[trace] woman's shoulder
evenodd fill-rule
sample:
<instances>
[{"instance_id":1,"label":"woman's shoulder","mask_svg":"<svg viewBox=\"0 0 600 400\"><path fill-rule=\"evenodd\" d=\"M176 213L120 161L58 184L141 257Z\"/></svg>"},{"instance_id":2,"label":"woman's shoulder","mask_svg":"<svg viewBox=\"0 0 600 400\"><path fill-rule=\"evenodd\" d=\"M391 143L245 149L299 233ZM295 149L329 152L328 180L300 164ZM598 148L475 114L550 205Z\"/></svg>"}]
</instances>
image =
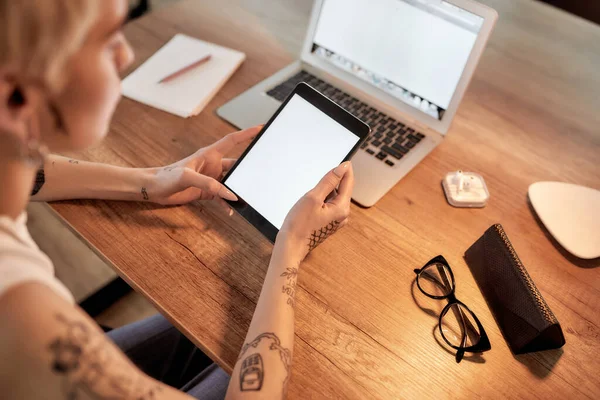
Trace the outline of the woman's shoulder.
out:
<instances>
[{"instance_id":1,"label":"woman's shoulder","mask_svg":"<svg viewBox=\"0 0 600 400\"><path fill-rule=\"evenodd\" d=\"M0 297L11 288L19 284L31 281L38 281L49 286L70 302L74 302L72 295L68 290L55 276L54 267L51 261L39 248L30 236L26 226L27 216L23 213L16 220L6 216L0 216Z\"/></svg>"}]
</instances>

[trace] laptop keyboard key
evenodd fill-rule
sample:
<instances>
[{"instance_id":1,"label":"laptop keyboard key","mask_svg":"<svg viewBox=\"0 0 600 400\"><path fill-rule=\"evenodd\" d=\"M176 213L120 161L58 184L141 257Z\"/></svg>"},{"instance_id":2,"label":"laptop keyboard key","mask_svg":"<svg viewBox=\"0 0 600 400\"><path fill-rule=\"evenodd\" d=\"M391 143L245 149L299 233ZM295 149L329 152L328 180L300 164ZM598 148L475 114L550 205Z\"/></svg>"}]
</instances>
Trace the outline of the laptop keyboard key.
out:
<instances>
[{"instance_id":1,"label":"laptop keyboard key","mask_svg":"<svg viewBox=\"0 0 600 400\"><path fill-rule=\"evenodd\" d=\"M372 155L376 153L372 150L373 149L368 148L366 150L367 153Z\"/></svg>"},{"instance_id":2,"label":"laptop keyboard key","mask_svg":"<svg viewBox=\"0 0 600 400\"><path fill-rule=\"evenodd\" d=\"M381 150L397 159L401 159L403 156L403 154L399 152L394 149L387 146L382 146Z\"/></svg>"},{"instance_id":3,"label":"laptop keyboard key","mask_svg":"<svg viewBox=\"0 0 600 400\"><path fill-rule=\"evenodd\" d=\"M394 162L390 161L392 160L387 159L386 161L385 159L385 163L390 166L394 166L395 165Z\"/></svg>"},{"instance_id":4,"label":"laptop keyboard key","mask_svg":"<svg viewBox=\"0 0 600 400\"><path fill-rule=\"evenodd\" d=\"M409 149L406 148L401 145L397 142L392 145L392 147L393 149L400 153L404 155L404 154L408 153Z\"/></svg>"},{"instance_id":5,"label":"laptop keyboard key","mask_svg":"<svg viewBox=\"0 0 600 400\"><path fill-rule=\"evenodd\" d=\"M411 134L406 137L411 141L415 143L418 143L421 139L416 136L416 135Z\"/></svg>"},{"instance_id":6,"label":"laptop keyboard key","mask_svg":"<svg viewBox=\"0 0 600 400\"><path fill-rule=\"evenodd\" d=\"M383 151L379 152L376 156L376 158L380 160L384 160L387 156L388 155L384 152Z\"/></svg>"}]
</instances>

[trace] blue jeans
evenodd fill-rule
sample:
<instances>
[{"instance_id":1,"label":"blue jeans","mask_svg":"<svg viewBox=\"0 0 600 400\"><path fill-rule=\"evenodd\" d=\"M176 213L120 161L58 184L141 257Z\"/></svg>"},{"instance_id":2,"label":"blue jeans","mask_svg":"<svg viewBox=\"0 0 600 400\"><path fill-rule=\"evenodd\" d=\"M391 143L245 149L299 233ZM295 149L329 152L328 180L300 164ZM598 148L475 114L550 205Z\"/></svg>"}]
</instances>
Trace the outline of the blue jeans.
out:
<instances>
[{"instance_id":1,"label":"blue jeans","mask_svg":"<svg viewBox=\"0 0 600 400\"><path fill-rule=\"evenodd\" d=\"M108 332L109 338L144 372L155 379L178 389L198 399L224 399L229 381L229 376L198 349L182 334L161 315L153 316Z\"/></svg>"}]
</instances>

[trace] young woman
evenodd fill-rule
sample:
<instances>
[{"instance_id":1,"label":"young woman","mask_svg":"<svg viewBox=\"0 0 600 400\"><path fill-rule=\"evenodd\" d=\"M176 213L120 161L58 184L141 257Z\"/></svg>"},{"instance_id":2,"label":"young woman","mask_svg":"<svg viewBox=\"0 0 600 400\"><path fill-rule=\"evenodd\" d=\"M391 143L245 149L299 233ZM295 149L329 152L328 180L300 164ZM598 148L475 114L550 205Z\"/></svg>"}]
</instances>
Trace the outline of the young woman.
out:
<instances>
[{"instance_id":1,"label":"young woman","mask_svg":"<svg viewBox=\"0 0 600 400\"><path fill-rule=\"evenodd\" d=\"M0 396L4 399L156 399L219 398L270 398L284 398L289 380L294 336L294 290L300 263L315 246L345 224L349 213L353 176L351 164L344 163L328 173L316 187L302 198L289 213L278 236L256 310L231 378L214 365L200 372L178 390L163 383L179 359L190 361L193 357L181 352L182 336L160 316L112 331L106 337L99 327L76 306L70 293L54 276L52 263L37 247L27 232L24 212L29 199L48 200L75 198L94 198L156 202L160 204L181 204L196 200L236 199L218 180L234 161L223 157L234 145L249 141L257 134L258 128L234 133L185 159L162 168L132 169L67 159L47 153L82 149L102 139L108 131L109 122L119 98L119 73L131 63L132 53L120 29L126 16L127 0L0 0ZM312 233L323 228L328 232L319 242L309 241ZM283 285L291 289L282 292Z\"/></svg>"}]
</instances>

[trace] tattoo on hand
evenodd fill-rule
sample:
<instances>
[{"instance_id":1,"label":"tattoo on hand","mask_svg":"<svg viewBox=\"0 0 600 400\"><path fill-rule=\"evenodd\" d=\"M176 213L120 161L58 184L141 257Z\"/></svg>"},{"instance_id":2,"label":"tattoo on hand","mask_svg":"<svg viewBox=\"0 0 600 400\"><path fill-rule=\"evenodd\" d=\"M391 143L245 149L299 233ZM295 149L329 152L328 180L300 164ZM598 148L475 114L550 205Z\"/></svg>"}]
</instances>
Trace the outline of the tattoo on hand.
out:
<instances>
[{"instance_id":1,"label":"tattoo on hand","mask_svg":"<svg viewBox=\"0 0 600 400\"><path fill-rule=\"evenodd\" d=\"M297 284L297 280L298 268L287 268L285 272L284 272L279 276L285 277L287 281L282 287L282 293L288 294L287 304L291 306L295 310L295 293Z\"/></svg>"},{"instance_id":2,"label":"tattoo on hand","mask_svg":"<svg viewBox=\"0 0 600 400\"><path fill-rule=\"evenodd\" d=\"M51 356L51 368L54 373L65 377L63 384L68 399L90 398L97 399L127 399L154 400L162 388L158 385L145 385L149 381L139 377L129 364L122 360L115 359L107 347L110 345L102 334L91 329L81 321L67 319L64 315L58 313L55 317L64 327L64 332L47 346Z\"/></svg>"},{"instance_id":3,"label":"tattoo on hand","mask_svg":"<svg viewBox=\"0 0 600 400\"><path fill-rule=\"evenodd\" d=\"M334 220L327 225L318 230L313 231L309 239L308 248L309 246L309 252L315 249L319 245L324 242L327 238L337 231L338 227L339 229L340 222Z\"/></svg>"},{"instance_id":4,"label":"tattoo on hand","mask_svg":"<svg viewBox=\"0 0 600 400\"><path fill-rule=\"evenodd\" d=\"M71 159L70 158L69 163L75 164L79 164L79 162L80 161Z\"/></svg>"},{"instance_id":5,"label":"tattoo on hand","mask_svg":"<svg viewBox=\"0 0 600 400\"><path fill-rule=\"evenodd\" d=\"M250 391L248 390L258 391L261 389L265 371L262 356L258 353L254 353L243 360L240 372L240 391ZM278 352L286 372L286 376L283 383L282 392L283 397L285 397L286 388L289 381L291 365L291 351L281 346L280 339L273 333L267 332L259 335L252 341L243 346L237 360L241 359L250 348L257 348L263 339L272 341L268 348L269 350Z\"/></svg>"},{"instance_id":6,"label":"tattoo on hand","mask_svg":"<svg viewBox=\"0 0 600 400\"><path fill-rule=\"evenodd\" d=\"M142 187L141 189L141 193L143 197L144 200L149 200L149 197L147 191L145 187Z\"/></svg>"},{"instance_id":7,"label":"tattoo on hand","mask_svg":"<svg viewBox=\"0 0 600 400\"><path fill-rule=\"evenodd\" d=\"M37 194L45 183L45 173L43 168L40 168L37 172L36 174L34 186L31 193L31 197Z\"/></svg>"}]
</instances>

